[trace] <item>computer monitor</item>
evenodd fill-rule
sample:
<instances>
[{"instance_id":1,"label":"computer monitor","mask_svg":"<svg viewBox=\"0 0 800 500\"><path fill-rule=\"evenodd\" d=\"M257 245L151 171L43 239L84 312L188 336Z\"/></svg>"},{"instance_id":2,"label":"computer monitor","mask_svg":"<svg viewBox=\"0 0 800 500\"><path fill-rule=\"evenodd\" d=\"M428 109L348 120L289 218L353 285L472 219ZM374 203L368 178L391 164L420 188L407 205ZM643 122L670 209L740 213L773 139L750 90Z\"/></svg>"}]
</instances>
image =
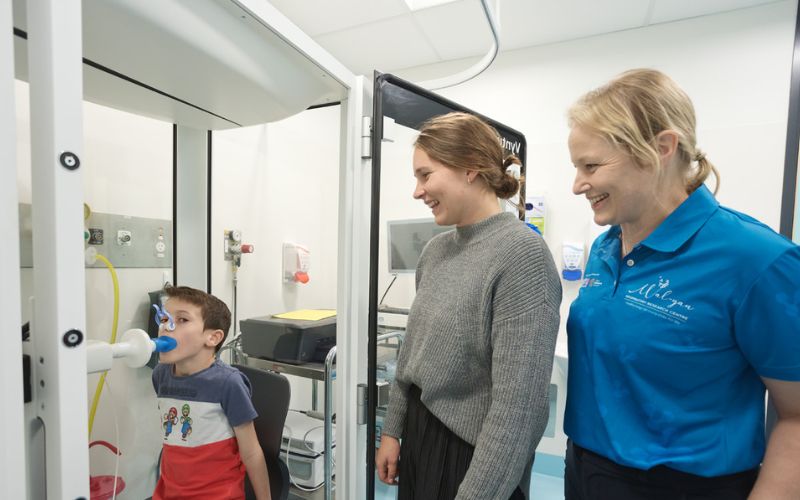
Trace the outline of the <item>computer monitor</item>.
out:
<instances>
[{"instance_id":1,"label":"computer monitor","mask_svg":"<svg viewBox=\"0 0 800 500\"><path fill-rule=\"evenodd\" d=\"M421 218L417 219L393 220L387 221L388 270L390 274L415 274L416 266L425 245L436 235L452 229L456 226L440 226L436 224L434 218Z\"/></svg>"}]
</instances>

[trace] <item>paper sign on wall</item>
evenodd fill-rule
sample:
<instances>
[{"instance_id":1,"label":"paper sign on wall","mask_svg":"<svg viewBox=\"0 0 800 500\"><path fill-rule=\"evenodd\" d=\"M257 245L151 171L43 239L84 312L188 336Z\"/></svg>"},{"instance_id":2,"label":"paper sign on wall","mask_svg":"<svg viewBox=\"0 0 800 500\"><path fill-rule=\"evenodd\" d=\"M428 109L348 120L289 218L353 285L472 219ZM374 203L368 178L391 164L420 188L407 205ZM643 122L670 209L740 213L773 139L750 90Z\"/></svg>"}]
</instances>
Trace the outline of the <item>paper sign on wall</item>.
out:
<instances>
[{"instance_id":1,"label":"paper sign on wall","mask_svg":"<svg viewBox=\"0 0 800 500\"><path fill-rule=\"evenodd\" d=\"M545 198L542 194L541 196L530 196L526 197L525 222L536 226L542 235L544 235L545 227Z\"/></svg>"}]
</instances>

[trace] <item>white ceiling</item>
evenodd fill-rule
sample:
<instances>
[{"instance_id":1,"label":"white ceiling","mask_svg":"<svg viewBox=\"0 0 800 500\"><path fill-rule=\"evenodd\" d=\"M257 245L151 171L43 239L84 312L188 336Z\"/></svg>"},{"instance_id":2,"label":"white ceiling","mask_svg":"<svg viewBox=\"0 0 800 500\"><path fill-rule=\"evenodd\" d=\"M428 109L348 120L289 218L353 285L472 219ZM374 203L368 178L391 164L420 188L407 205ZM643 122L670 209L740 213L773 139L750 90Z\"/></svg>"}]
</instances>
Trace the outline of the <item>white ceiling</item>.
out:
<instances>
[{"instance_id":1,"label":"white ceiling","mask_svg":"<svg viewBox=\"0 0 800 500\"><path fill-rule=\"evenodd\" d=\"M372 75L374 68L386 72L487 54L491 45L491 35L479 0L456 0L451 3L413 12L404 0L268 0L280 11L356 74ZM500 22L502 51L558 42L772 3L781 0L502 0Z\"/></svg>"}]
</instances>

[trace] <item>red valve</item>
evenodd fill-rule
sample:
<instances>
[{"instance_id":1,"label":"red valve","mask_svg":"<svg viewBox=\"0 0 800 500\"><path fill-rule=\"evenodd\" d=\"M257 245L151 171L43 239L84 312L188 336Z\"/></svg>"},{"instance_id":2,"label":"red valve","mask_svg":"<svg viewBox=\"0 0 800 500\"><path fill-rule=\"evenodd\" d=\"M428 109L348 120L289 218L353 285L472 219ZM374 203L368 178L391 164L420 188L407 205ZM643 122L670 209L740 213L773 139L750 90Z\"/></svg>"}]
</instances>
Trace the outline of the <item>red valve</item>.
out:
<instances>
[{"instance_id":1,"label":"red valve","mask_svg":"<svg viewBox=\"0 0 800 500\"><path fill-rule=\"evenodd\" d=\"M254 246L252 245L242 245L241 248L242 253L253 253L254 251Z\"/></svg>"}]
</instances>

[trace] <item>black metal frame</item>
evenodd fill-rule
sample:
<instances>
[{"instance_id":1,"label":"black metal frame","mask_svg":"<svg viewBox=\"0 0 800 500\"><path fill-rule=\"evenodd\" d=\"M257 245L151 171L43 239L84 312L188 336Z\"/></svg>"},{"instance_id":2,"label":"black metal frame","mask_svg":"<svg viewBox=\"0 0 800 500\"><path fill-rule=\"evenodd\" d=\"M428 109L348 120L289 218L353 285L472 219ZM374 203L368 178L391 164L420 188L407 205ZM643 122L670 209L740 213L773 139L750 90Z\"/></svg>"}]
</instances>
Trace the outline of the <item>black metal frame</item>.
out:
<instances>
[{"instance_id":1,"label":"black metal frame","mask_svg":"<svg viewBox=\"0 0 800 500\"><path fill-rule=\"evenodd\" d=\"M790 95L784 172L783 191L781 207L780 228L780 233L791 240L793 236L793 229L796 204L797 188L798 155L800 148L800 8L798 8L795 33L790 90Z\"/></svg>"},{"instance_id":2,"label":"black metal frame","mask_svg":"<svg viewBox=\"0 0 800 500\"><path fill-rule=\"evenodd\" d=\"M512 144L518 144L519 150L515 153L522 163L521 174L525 174L527 144L524 135L516 130L452 101L390 74L384 74L376 71L374 82L373 128L371 141L372 157L370 244L368 357L368 372L367 459L367 500L373 500L375 489L375 437L377 390L376 382L377 350L378 263L380 224L380 194L381 146L383 135L383 115L390 116L398 124L417 129L429 118L455 111L465 112L479 117L495 128L501 136ZM525 186L523 182L520 192L520 200L524 204L525 196ZM524 210L520 210L520 217L524 217Z\"/></svg>"},{"instance_id":3,"label":"black metal frame","mask_svg":"<svg viewBox=\"0 0 800 500\"><path fill-rule=\"evenodd\" d=\"M788 238L793 239L797 193L798 158L800 151L800 6L797 12L791 75L785 158L779 233ZM777 415L771 397L768 401L766 420L766 437L769 438L777 419Z\"/></svg>"}]
</instances>

